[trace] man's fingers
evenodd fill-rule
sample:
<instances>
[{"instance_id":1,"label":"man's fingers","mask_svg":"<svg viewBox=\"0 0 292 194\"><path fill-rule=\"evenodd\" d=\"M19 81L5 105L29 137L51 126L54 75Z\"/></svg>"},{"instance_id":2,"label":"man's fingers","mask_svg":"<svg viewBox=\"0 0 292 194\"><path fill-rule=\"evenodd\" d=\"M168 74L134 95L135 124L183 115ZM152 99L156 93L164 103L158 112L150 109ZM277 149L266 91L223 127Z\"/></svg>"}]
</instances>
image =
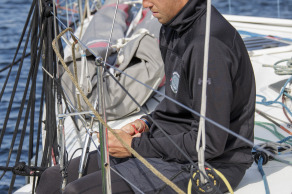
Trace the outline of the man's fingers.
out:
<instances>
[{"instance_id":1,"label":"man's fingers","mask_svg":"<svg viewBox=\"0 0 292 194\"><path fill-rule=\"evenodd\" d=\"M133 136L134 137L141 137L141 133L138 133Z\"/></svg>"},{"instance_id":2,"label":"man's fingers","mask_svg":"<svg viewBox=\"0 0 292 194\"><path fill-rule=\"evenodd\" d=\"M95 134L97 135L98 142L100 143L99 134L100 133Z\"/></svg>"}]
</instances>

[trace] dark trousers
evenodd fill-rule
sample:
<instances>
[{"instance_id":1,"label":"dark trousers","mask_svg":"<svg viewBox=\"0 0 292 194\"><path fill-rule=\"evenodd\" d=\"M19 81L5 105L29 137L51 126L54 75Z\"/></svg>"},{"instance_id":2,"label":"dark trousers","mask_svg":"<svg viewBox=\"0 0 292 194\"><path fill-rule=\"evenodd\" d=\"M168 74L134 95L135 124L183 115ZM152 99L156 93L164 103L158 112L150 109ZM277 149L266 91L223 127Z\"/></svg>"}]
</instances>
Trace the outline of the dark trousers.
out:
<instances>
[{"instance_id":1,"label":"dark trousers","mask_svg":"<svg viewBox=\"0 0 292 194\"><path fill-rule=\"evenodd\" d=\"M101 176L102 174L98 162L99 161L97 152L95 151L90 153L87 162L87 166L83 177L78 180L79 157L71 161L67 171L68 173L67 185L65 189L65 194L72 194L76 193L81 194L85 194L102 193L102 181ZM47 169L42 175L38 187L37 185L36 194L46 194L61 193L60 187L61 189L62 180L59 165ZM248 166L244 165L234 165L218 163L211 163L211 166L215 168L221 172L226 178L229 182L234 189L239 183L243 177ZM130 185L123 179L118 175L115 172L111 171L111 179L112 193L134 193ZM177 179L177 183L174 179L174 183L184 190L186 190L190 175L188 172L184 172ZM135 168L133 161L136 159L131 159L132 161L125 162L123 164L130 163L133 168L134 173L140 173L141 170L134 171L138 168L143 164L139 164ZM165 188L159 192L161 193L175 193L168 187L159 186L158 188ZM219 188L221 192L226 192L227 188L221 179L219 179L220 184ZM148 173L146 177L152 180L158 178L152 173ZM177 169L171 167L166 171L172 171L176 173L178 168L179 170L182 167L177 167ZM157 189L149 190L145 193L154 193L160 190L156 188ZM111 166L114 167L117 162L116 160L111 160ZM170 163L161 160L161 164L160 165L165 166ZM179 164L174 163L174 167L179 166ZM155 159L154 158L155 162L160 161L160 159ZM141 179L143 183L143 178L141 173ZM138 183L137 180L132 183ZM157 169L160 170L159 166ZM142 170L145 172L145 169Z\"/></svg>"},{"instance_id":2,"label":"dark trousers","mask_svg":"<svg viewBox=\"0 0 292 194\"><path fill-rule=\"evenodd\" d=\"M102 175L99 163L98 155L96 151L90 152L88 158L86 168L84 174L82 178L78 179L78 172L80 157L73 159L69 164L67 172L68 172L67 185L65 189L65 194L85 194L102 193L102 178L101 180ZM61 193L62 178L60 171L60 166L59 165L52 167L43 172L38 187L37 185L36 194L57 194ZM112 171L111 170L111 175L112 193L133 193L133 191L129 185L122 178Z\"/></svg>"}]
</instances>

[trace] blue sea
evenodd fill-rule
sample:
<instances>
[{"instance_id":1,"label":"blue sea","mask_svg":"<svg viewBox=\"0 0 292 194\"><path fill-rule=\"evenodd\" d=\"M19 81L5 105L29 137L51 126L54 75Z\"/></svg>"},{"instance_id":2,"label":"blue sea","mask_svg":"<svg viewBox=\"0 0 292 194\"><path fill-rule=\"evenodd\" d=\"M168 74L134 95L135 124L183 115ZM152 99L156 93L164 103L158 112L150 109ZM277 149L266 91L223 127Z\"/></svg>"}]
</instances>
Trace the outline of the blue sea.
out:
<instances>
[{"instance_id":1,"label":"blue sea","mask_svg":"<svg viewBox=\"0 0 292 194\"><path fill-rule=\"evenodd\" d=\"M0 70L2 69L11 63L15 53L26 18L32 2L32 0L0 0ZM221 13L228 14L244 15L287 18L292 20L292 0L217 0L213 0L212 3ZM26 76L29 70L30 62L29 58L27 58L24 63L19 83L20 87L17 88L17 92L13 106L5 136L0 149L0 166L5 166L9 149L10 149L11 139L15 126L15 124L19 109L26 80ZM13 87L18 65L16 65L13 69L4 95L0 103L0 130L2 130L3 123ZM11 172L7 172L4 177L0 181L0 194L7 193L10 184L11 176ZM27 162L28 148L28 138L26 137L23 149L21 160ZM25 178L18 176L14 185L14 191L25 184ZM8 70L0 72L0 90L2 89ZM15 161L15 154L17 150L19 139L18 138L14 147L14 154L10 162L9 166L13 166ZM37 104L39 104L40 98L39 92L37 95ZM24 44L22 44L19 54L22 53ZM37 91L41 91L40 85L37 85ZM42 81L39 75L38 80L39 84ZM36 112L36 118L38 118L38 112ZM3 172L4 171L0 171L0 177ZM29 47L27 53L30 50ZM18 58L22 55L18 55Z\"/></svg>"}]
</instances>

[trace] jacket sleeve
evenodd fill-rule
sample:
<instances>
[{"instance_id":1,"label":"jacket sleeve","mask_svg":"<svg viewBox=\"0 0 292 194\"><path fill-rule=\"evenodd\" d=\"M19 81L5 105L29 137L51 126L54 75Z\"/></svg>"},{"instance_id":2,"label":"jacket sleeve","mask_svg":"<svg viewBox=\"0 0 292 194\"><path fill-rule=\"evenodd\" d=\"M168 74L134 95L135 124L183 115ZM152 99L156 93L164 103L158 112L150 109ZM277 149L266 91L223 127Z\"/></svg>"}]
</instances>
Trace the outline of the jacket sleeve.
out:
<instances>
[{"instance_id":1,"label":"jacket sleeve","mask_svg":"<svg viewBox=\"0 0 292 194\"><path fill-rule=\"evenodd\" d=\"M216 39L211 38L211 42L209 54L208 73L207 96L207 106L206 117L225 127L229 128L230 122L230 116L233 99L232 79L236 73L237 68L237 63L230 49L222 43ZM141 135L141 138L134 138L132 142L132 147L140 154L145 157L155 157L162 158L166 160L174 160L178 162L183 162L187 161L185 156L171 143L167 137L154 138L148 133ZM203 41L200 41L188 55L192 56L184 68L189 81L189 89L192 96L192 109L197 112L200 112L201 102L203 65ZM208 160L217 157L223 153L228 139L228 133L207 121L205 127L206 133L206 142L205 159ZM181 148L183 152L191 157L193 161L197 161L197 156L196 145L199 119L198 115L192 113L194 117L190 131L174 135L170 135L170 138Z\"/></svg>"}]
</instances>

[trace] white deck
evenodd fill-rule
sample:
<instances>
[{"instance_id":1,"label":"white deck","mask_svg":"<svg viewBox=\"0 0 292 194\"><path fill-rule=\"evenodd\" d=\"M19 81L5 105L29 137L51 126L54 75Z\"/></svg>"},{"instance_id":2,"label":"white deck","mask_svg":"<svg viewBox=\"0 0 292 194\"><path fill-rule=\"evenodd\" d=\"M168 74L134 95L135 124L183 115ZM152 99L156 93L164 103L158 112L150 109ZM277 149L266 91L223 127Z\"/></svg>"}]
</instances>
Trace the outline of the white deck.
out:
<instances>
[{"instance_id":1,"label":"white deck","mask_svg":"<svg viewBox=\"0 0 292 194\"><path fill-rule=\"evenodd\" d=\"M269 100L274 100L279 94L267 86L273 83L289 78L291 76L279 76L274 73L274 69L265 67L262 67L262 64L273 64L277 61L284 58L292 58L292 51L291 47L289 52L280 53L267 55L265 54L251 58L253 64L254 70L256 76L256 80L257 94L264 95ZM292 194L292 186L291 182L292 178L292 167L285 164L274 161L269 161L266 165L262 166L267 177L267 180L269 185L270 193L275 194ZM251 168L247 170L246 174L237 189L235 193L239 194L254 193L259 194L266 193L264 185L263 180L260 173L257 168L257 165L254 163ZM256 107L260 110L270 115L288 122L286 118L280 105L266 106L257 104ZM258 126L255 126L255 136L271 140L272 141L280 141L274 137L274 135ZM255 121L271 122L256 113ZM292 161L292 154L280 156L286 160ZM281 133L286 136L290 135L279 128L278 128ZM278 121L281 124L286 127L286 125ZM256 139L255 143L260 143ZM258 100L262 100L259 97Z\"/></svg>"}]
</instances>

